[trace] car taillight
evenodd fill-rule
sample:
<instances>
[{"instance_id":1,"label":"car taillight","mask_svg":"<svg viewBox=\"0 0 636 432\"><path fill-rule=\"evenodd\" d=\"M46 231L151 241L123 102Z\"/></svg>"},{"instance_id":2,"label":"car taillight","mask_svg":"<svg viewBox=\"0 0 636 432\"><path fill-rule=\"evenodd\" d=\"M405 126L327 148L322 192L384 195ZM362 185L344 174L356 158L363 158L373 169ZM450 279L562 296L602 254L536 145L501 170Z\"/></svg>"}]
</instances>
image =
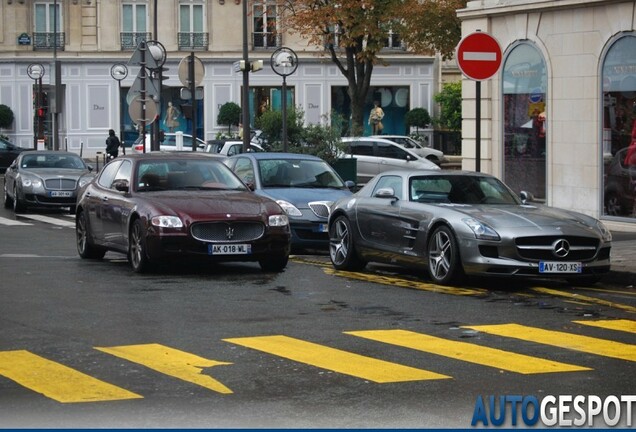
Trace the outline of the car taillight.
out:
<instances>
[{"instance_id":1,"label":"car taillight","mask_svg":"<svg viewBox=\"0 0 636 432\"><path fill-rule=\"evenodd\" d=\"M143 151L143 144L138 144L134 146L134 150L137 151Z\"/></svg>"}]
</instances>

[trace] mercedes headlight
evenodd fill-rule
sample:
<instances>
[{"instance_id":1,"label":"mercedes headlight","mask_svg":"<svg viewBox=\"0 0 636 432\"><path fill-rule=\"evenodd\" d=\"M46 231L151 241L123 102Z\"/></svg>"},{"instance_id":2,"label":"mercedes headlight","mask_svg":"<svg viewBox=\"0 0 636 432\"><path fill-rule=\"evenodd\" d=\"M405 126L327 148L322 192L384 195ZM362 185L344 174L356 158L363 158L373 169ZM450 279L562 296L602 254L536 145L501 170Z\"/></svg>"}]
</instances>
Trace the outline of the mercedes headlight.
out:
<instances>
[{"instance_id":1,"label":"mercedes headlight","mask_svg":"<svg viewBox=\"0 0 636 432\"><path fill-rule=\"evenodd\" d=\"M473 218L467 218L462 221L469 226L474 233L477 239L499 241L500 237L496 231L488 225L480 221Z\"/></svg>"},{"instance_id":2,"label":"mercedes headlight","mask_svg":"<svg viewBox=\"0 0 636 432\"><path fill-rule=\"evenodd\" d=\"M597 221L597 227L599 230L602 236L604 241L608 242L612 241L612 235L610 231L601 221Z\"/></svg>"}]
</instances>

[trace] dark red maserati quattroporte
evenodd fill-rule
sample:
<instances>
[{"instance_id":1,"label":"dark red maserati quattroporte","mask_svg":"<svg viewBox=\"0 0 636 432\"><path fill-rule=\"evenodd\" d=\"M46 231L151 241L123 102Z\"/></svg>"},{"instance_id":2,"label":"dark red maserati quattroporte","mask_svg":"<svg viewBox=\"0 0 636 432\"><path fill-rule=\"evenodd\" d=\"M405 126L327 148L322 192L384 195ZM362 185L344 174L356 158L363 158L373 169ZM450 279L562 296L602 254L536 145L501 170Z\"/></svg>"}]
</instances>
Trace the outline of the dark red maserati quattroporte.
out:
<instances>
[{"instance_id":1,"label":"dark red maserati quattroporte","mask_svg":"<svg viewBox=\"0 0 636 432\"><path fill-rule=\"evenodd\" d=\"M143 272L159 262L181 256L198 256L213 261L253 261L259 263L263 271L281 271L286 267L290 251L290 229L286 213L275 201L255 194L217 157L199 153L152 152L118 157L107 164L93 180L81 189L78 195L76 218L76 234L78 253L83 258L102 259L107 250L126 254L134 272Z\"/></svg>"}]
</instances>

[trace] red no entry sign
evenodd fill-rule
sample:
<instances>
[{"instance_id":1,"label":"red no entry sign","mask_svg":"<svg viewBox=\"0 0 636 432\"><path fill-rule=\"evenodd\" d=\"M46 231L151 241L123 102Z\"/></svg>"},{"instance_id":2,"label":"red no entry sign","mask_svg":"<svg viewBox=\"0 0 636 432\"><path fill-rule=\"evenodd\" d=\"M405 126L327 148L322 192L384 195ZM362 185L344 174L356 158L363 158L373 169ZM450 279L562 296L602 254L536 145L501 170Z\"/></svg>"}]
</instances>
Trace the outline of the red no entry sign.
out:
<instances>
[{"instance_id":1,"label":"red no entry sign","mask_svg":"<svg viewBox=\"0 0 636 432\"><path fill-rule=\"evenodd\" d=\"M475 32L463 38L459 43L457 47L456 54L457 61L460 69L465 76L471 79L480 81L488 79L495 75L501 65L502 57L501 49L496 39L486 33L480 32Z\"/></svg>"}]
</instances>

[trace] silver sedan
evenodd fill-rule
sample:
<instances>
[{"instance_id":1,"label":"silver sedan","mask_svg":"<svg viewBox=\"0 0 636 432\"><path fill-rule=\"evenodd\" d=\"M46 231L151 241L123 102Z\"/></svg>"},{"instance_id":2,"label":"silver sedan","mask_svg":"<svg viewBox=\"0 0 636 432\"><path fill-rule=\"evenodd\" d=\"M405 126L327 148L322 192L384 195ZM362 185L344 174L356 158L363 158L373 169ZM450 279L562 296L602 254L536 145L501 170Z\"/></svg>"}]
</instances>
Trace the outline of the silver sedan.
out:
<instances>
[{"instance_id":1,"label":"silver sedan","mask_svg":"<svg viewBox=\"0 0 636 432\"><path fill-rule=\"evenodd\" d=\"M336 202L329 219L330 257L335 269L360 270L370 261L426 269L434 282L441 284L459 283L464 275L561 278L574 283L594 284L610 267L611 233L601 222L587 215L547 206L529 201L529 194L521 193L523 200L496 177L482 173L455 171L392 171L379 174L353 196L343 198Z\"/></svg>"},{"instance_id":2,"label":"silver sedan","mask_svg":"<svg viewBox=\"0 0 636 432\"><path fill-rule=\"evenodd\" d=\"M77 194L79 188L91 180L92 167L88 165L75 153L63 151L23 151L7 169L4 178L4 186L3 191L5 208L12 208L17 213L25 212L30 207L63 208L69 208L71 213L75 213Z\"/></svg>"}]
</instances>

